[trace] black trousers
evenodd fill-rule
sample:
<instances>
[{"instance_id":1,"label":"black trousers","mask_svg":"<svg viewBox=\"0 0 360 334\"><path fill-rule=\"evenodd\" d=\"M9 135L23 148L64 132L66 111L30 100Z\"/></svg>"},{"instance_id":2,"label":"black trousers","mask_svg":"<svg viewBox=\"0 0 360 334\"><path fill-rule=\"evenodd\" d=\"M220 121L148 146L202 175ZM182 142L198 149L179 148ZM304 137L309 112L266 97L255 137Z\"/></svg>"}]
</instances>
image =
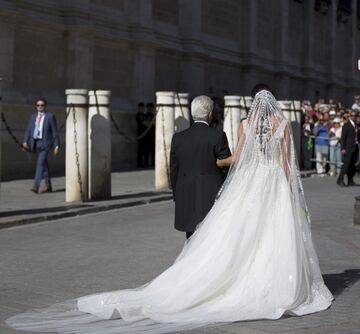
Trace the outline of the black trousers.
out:
<instances>
[{"instance_id":1,"label":"black trousers","mask_svg":"<svg viewBox=\"0 0 360 334\"><path fill-rule=\"evenodd\" d=\"M348 181L352 180L356 172L355 164L356 164L358 156L359 151L357 146L354 151L349 152L345 155L343 159L343 163L339 177L339 179L343 179L345 175L347 175Z\"/></svg>"},{"instance_id":2,"label":"black trousers","mask_svg":"<svg viewBox=\"0 0 360 334\"><path fill-rule=\"evenodd\" d=\"M137 161L137 166L139 167L143 167L147 164L146 157L147 150L146 146L146 142L145 138L143 138L138 140L138 144Z\"/></svg>"}]
</instances>

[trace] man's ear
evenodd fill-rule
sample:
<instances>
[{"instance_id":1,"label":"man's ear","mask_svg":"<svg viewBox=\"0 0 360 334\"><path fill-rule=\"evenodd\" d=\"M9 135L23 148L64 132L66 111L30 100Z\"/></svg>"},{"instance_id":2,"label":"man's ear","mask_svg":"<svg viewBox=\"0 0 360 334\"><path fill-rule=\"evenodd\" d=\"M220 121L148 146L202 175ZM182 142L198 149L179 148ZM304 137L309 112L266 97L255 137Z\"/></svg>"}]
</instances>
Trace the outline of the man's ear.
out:
<instances>
[{"instance_id":1,"label":"man's ear","mask_svg":"<svg viewBox=\"0 0 360 334\"><path fill-rule=\"evenodd\" d=\"M210 112L208 118L209 124L210 124L213 118L213 112Z\"/></svg>"}]
</instances>

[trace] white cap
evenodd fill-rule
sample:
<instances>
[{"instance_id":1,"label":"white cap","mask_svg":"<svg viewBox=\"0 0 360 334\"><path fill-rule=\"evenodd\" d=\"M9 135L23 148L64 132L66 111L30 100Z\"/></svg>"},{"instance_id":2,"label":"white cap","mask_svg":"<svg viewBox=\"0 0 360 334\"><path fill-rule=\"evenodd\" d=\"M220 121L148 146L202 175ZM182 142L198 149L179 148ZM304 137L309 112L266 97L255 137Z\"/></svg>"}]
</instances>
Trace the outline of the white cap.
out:
<instances>
[{"instance_id":1,"label":"white cap","mask_svg":"<svg viewBox=\"0 0 360 334\"><path fill-rule=\"evenodd\" d=\"M340 118L336 117L335 119L334 117L333 123L340 123L341 122Z\"/></svg>"},{"instance_id":2,"label":"white cap","mask_svg":"<svg viewBox=\"0 0 360 334\"><path fill-rule=\"evenodd\" d=\"M336 115L336 111L335 110L331 110L329 113L329 115Z\"/></svg>"}]
</instances>

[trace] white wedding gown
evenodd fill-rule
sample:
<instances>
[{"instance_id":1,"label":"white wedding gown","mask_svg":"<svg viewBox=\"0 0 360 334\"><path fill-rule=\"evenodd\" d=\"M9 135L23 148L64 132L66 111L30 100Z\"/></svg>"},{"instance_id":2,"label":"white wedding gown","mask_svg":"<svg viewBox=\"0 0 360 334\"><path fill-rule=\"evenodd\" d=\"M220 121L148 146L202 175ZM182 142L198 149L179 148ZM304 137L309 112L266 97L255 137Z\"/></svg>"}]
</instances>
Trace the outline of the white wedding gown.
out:
<instances>
[{"instance_id":1,"label":"white wedding gown","mask_svg":"<svg viewBox=\"0 0 360 334\"><path fill-rule=\"evenodd\" d=\"M303 191L290 183L294 178L299 182L295 171L284 168L284 154L290 156L291 151L284 153L284 136L288 128L286 120L281 120L267 143L267 153L257 148L257 136L252 131L249 121L244 121L244 133L245 143L242 148L241 159L235 171L231 172L221 194L212 209L185 246L173 265L149 283L137 289L115 291L82 297L77 300L72 312L70 308L65 312L61 307L42 310L38 313L28 313L9 319L8 323L16 328L41 331L52 330L64 333L95 333L99 334L126 333L163 333L194 328L211 324L257 319L279 319L283 314L302 315L323 310L329 307L333 298L323 281L312 242L306 210L297 202ZM117 320L99 322L99 318ZM251 151L245 147L252 147Z\"/></svg>"}]
</instances>

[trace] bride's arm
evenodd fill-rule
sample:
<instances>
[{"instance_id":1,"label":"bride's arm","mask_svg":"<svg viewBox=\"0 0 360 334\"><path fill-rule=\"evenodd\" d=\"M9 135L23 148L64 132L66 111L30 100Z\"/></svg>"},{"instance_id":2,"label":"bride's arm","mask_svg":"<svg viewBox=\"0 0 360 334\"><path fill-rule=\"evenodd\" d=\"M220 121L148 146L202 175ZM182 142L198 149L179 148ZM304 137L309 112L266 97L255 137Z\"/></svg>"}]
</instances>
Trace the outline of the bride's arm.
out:
<instances>
[{"instance_id":1,"label":"bride's arm","mask_svg":"<svg viewBox=\"0 0 360 334\"><path fill-rule=\"evenodd\" d=\"M231 165L233 160L233 156L231 156L225 159L220 160L218 159L216 163L217 163L217 166L221 168L223 167L227 167Z\"/></svg>"},{"instance_id":2,"label":"bride's arm","mask_svg":"<svg viewBox=\"0 0 360 334\"><path fill-rule=\"evenodd\" d=\"M291 141L289 124L287 124L284 131L284 136L282 142L281 148L282 162L282 166L286 175L287 179L289 179L291 167Z\"/></svg>"},{"instance_id":3,"label":"bride's arm","mask_svg":"<svg viewBox=\"0 0 360 334\"><path fill-rule=\"evenodd\" d=\"M225 159L218 159L217 162L217 166L220 167L227 167L239 160L240 155L240 151L241 153L244 142L244 132L243 123L241 122L239 127L238 130L238 140L237 147L234 154L231 156Z\"/></svg>"}]
</instances>

